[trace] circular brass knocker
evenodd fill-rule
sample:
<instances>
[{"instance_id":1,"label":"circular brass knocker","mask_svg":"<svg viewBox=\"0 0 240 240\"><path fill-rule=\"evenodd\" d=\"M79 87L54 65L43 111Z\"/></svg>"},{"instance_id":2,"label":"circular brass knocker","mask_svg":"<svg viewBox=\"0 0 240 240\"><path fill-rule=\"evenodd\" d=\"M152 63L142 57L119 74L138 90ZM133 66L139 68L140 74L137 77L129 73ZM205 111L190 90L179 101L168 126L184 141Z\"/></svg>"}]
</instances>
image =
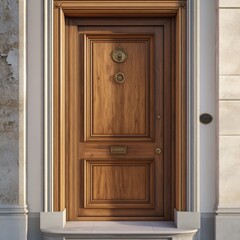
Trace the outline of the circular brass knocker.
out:
<instances>
[{"instance_id":1,"label":"circular brass knocker","mask_svg":"<svg viewBox=\"0 0 240 240\"><path fill-rule=\"evenodd\" d=\"M121 84L122 83L125 81L125 77L123 73L122 72L118 72L115 76L115 80L116 82Z\"/></svg>"},{"instance_id":2,"label":"circular brass knocker","mask_svg":"<svg viewBox=\"0 0 240 240\"><path fill-rule=\"evenodd\" d=\"M112 53L112 58L115 62L120 63L121 63L125 62L127 58L127 54L125 50L123 48L119 47L115 49Z\"/></svg>"}]
</instances>

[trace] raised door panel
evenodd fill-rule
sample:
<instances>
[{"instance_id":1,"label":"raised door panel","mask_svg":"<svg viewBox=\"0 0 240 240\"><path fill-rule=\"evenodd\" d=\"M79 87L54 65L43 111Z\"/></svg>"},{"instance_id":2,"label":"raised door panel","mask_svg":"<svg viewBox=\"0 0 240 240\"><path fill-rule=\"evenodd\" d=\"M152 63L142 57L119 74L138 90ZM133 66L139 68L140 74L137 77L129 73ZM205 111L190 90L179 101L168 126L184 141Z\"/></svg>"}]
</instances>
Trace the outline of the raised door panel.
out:
<instances>
[{"instance_id":1,"label":"raised door panel","mask_svg":"<svg viewBox=\"0 0 240 240\"><path fill-rule=\"evenodd\" d=\"M110 34L102 35L86 34L84 39L86 46L86 84L87 88L86 95L86 116L85 120L86 134L86 141L103 140L121 140L125 139L130 140L149 140L153 138L153 114L152 109L154 109L153 102L154 91L153 86L153 73L150 69L153 65L153 36L149 35L124 35ZM126 59L123 63L118 63L113 60L112 54L116 48L121 48L126 54ZM116 74L123 74L123 82L116 81Z\"/></svg>"},{"instance_id":2,"label":"raised door panel","mask_svg":"<svg viewBox=\"0 0 240 240\"><path fill-rule=\"evenodd\" d=\"M85 202L85 207L88 208L154 208L154 160L131 160L122 159L120 160L85 160L84 166L85 170L84 185L86 189Z\"/></svg>"}]
</instances>

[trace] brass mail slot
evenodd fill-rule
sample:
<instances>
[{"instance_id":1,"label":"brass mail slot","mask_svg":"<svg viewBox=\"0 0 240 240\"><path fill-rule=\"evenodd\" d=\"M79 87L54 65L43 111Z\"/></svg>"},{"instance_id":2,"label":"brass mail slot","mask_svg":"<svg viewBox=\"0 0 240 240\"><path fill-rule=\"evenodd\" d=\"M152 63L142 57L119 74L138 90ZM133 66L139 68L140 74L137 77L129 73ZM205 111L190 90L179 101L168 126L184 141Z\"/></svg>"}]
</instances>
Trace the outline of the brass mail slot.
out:
<instances>
[{"instance_id":1,"label":"brass mail slot","mask_svg":"<svg viewBox=\"0 0 240 240\"><path fill-rule=\"evenodd\" d=\"M111 146L110 151L111 154L127 154L127 146Z\"/></svg>"}]
</instances>

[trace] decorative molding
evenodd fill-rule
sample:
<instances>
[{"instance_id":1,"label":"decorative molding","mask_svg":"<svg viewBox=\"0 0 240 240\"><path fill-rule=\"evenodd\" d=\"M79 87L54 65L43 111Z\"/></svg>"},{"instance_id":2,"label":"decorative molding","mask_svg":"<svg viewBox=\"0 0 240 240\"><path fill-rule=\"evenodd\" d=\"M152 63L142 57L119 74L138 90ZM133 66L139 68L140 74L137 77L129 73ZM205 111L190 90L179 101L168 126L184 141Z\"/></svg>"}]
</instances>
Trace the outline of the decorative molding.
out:
<instances>
[{"instance_id":1,"label":"decorative molding","mask_svg":"<svg viewBox=\"0 0 240 240\"><path fill-rule=\"evenodd\" d=\"M123 2L125 1L106 1L102 0L94 1L70 1L64 0L66 1L57 2L57 6L61 6L64 10L70 9L68 10L77 9L93 9L93 8L101 10L104 9L104 10L108 9L111 11L114 9L118 9L118 10L122 8L126 10L135 9L143 9L143 8L151 10L151 9L162 10L160 9L175 10L173 9L178 10L180 6L186 4L186 1L179 1L183 3L181 5L178 0L174 1L152 1L152 0L145 2L147 1L133 1L135 0Z\"/></svg>"},{"instance_id":2,"label":"decorative molding","mask_svg":"<svg viewBox=\"0 0 240 240\"><path fill-rule=\"evenodd\" d=\"M58 1L54 8L61 8L65 16L79 16L79 14L85 15L89 13L94 14L99 14L106 15L106 13L115 14L121 15L125 13L138 15L144 12L145 13L149 12L149 14L159 14L159 12L169 15L173 14L178 12L179 8L182 8L179 5L179 1L151 1L153 0L147 1L100 1L102 0L94 1L68 1Z\"/></svg>"},{"instance_id":3,"label":"decorative molding","mask_svg":"<svg viewBox=\"0 0 240 240\"><path fill-rule=\"evenodd\" d=\"M57 1L58 2L54 2L56 3L54 4L56 8L61 8L62 7L62 3Z\"/></svg>"},{"instance_id":4,"label":"decorative molding","mask_svg":"<svg viewBox=\"0 0 240 240\"><path fill-rule=\"evenodd\" d=\"M216 210L216 214L219 215L240 215L240 205L219 205Z\"/></svg>"},{"instance_id":5,"label":"decorative molding","mask_svg":"<svg viewBox=\"0 0 240 240\"><path fill-rule=\"evenodd\" d=\"M10 205L0 205L0 216L5 215L26 215L28 211L27 208L27 206Z\"/></svg>"},{"instance_id":6,"label":"decorative molding","mask_svg":"<svg viewBox=\"0 0 240 240\"><path fill-rule=\"evenodd\" d=\"M186 8L187 4L187 2L185 1L181 1L180 0L179 5L181 8Z\"/></svg>"},{"instance_id":7,"label":"decorative molding","mask_svg":"<svg viewBox=\"0 0 240 240\"><path fill-rule=\"evenodd\" d=\"M53 82L53 21L53 10L54 0L44 0L44 211L49 212L53 211L53 143L52 139L53 133Z\"/></svg>"},{"instance_id":8,"label":"decorative molding","mask_svg":"<svg viewBox=\"0 0 240 240\"><path fill-rule=\"evenodd\" d=\"M26 138L26 134L27 128L26 121L27 97L27 90L26 67L26 26L27 28L26 19L26 0L19 0L19 200L18 204L24 207L26 203L26 149L27 145Z\"/></svg>"},{"instance_id":9,"label":"decorative molding","mask_svg":"<svg viewBox=\"0 0 240 240\"><path fill-rule=\"evenodd\" d=\"M188 102L187 109L187 211L200 212L200 126L198 118L200 111L200 0L189 0L187 7L187 104Z\"/></svg>"}]
</instances>

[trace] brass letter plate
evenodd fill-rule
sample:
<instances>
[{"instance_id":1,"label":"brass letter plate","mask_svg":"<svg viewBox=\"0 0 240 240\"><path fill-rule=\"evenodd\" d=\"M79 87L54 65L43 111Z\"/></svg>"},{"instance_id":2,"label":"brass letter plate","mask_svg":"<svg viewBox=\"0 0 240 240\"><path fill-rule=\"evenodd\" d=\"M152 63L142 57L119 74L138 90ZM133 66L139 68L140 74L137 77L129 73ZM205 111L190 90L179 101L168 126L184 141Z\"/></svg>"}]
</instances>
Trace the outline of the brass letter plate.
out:
<instances>
[{"instance_id":1,"label":"brass letter plate","mask_svg":"<svg viewBox=\"0 0 240 240\"><path fill-rule=\"evenodd\" d=\"M110 151L111 154L127 154L127 146L111 146Z\"/></svg>"}]
</instances>

